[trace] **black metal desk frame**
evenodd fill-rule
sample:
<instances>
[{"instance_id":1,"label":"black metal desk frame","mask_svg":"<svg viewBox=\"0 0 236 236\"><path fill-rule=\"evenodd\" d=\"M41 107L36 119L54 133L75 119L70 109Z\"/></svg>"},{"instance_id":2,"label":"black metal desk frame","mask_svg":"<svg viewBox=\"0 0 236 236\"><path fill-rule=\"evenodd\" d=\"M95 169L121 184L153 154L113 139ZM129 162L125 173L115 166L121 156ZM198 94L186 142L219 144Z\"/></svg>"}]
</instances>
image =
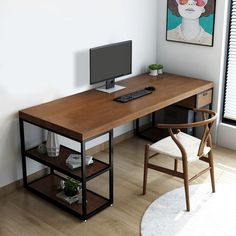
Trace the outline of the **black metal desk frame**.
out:
<instances>
[{"instance_id":1,"label":"black metal desk frame","mask_svg":"<svg viewBox=\"0 0 236 236\"><path fill-rule=\"evenodd\" d=\"M46 161L40 160L34 156L30 155L27 151L25 145L25 141L24 122L31 123L21 118L19 120L20 130L21 150L22 160L23 182L23 186L28 190L36 194L54 204L62 208L68 212L76 216L80 219L84 221L101 211L105 208L112 205L114 200L113 197L114 193L113 186L113 130L101 134L89 139L83 141L77 140L71 137L66 136L62 133L56 132L56 133L80 143L81 151L79 152L75 151L81 154L82 160L81 174L81 178L73 174L73 171L58 168L51 164ZM81 181L82 185L82 214L72 209L59 201L49 197L41 192L36 190L36 189L31 187L32 183L40 179L35 180L31 182L28 182L27 177L27 168L26 161L27 157L37 161L49 167L50 169L50 175L56 175L53 170L55 170L70 177ZM95 173L92 176L86 177L86 165L85 160L86 154L85 143L91 140L100 136L104 135L109 134L109 162L106 168ZM98 194L93 192L95 194L102 198L104 198L105 202L104 204L91 212L87 213L87 191L91 191L86 189L86 182L106 172L109 171L109 197L108 199ZM43 129L45 128L41 126L35 125ZM54 132L53 130L46 130ZM30 123L34 125L36 124Z\"/></svg>"}]
</instances>

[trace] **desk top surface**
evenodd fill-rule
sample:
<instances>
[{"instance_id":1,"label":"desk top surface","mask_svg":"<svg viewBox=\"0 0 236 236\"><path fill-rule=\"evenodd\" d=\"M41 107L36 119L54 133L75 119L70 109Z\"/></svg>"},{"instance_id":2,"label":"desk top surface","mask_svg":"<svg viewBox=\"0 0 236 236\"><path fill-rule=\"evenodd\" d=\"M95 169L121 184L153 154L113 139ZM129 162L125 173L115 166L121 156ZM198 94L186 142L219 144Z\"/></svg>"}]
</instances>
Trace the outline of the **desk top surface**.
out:
<instances>
[{"instance_id":1,"label":"desk top surface","mask_svg":"<svg viewBox=\"0 0 236 236\"><path fill-rule=\"evenodd\" d=\"M153 77L146 74L137 76L116 83L126 87L125 89L109 94L95 90L91 90L69 96L46 103L22 110L19 113L20 118L32 123L80 141L88 139L131 121L168 106L182 100L195 95L213 87L213 82L176 75L166 73L157 77ZM114 98L133 91L147 87L148 86L154 86L156 89L152 94L124 103L113 101Z\"/></svg>"}]
</instances>

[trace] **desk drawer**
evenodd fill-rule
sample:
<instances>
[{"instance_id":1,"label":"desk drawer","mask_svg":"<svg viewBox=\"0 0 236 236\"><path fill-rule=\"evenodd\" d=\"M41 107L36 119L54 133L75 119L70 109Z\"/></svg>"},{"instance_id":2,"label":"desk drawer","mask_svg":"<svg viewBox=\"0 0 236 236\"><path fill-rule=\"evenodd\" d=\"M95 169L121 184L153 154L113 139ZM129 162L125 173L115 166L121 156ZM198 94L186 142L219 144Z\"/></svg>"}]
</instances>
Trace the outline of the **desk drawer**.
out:
<instances>
[{"instance_id":1,"label":"desk drawer","mask_svg":"<svg viewBox=\"0 0 236 236\"><path fill-rule=\"evenodd\" d=\"M210 90L207 90L194 96L188 98L177 103L175 104L183 107L192 109L193 108L201 108L207 105L211 104L212 100L212 89L208 89Z\"/></svg>"},{"instance_id":2,"label":"desk drawer","mask_svg":"<svg viewBox=\"0 0 236 236\"><path fill-rule=\"evenodd\" d=\"M200 108L205 106L211 103L212 101L212 89L205 91L201 93L196 96L196 108Z\"/></svg>"}]
</instances>

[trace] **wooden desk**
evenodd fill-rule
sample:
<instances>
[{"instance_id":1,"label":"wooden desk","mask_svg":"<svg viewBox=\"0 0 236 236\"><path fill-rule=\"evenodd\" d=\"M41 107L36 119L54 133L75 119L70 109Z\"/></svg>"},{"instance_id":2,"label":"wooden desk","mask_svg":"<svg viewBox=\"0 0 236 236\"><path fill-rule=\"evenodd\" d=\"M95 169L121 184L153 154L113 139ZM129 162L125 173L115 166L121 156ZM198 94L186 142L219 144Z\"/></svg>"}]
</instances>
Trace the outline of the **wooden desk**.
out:
<instances>
[{"instance_id":1,"label":"wooden desk","mask_svg":"<svg viewBox=\"0 0 236 236\"><path fill-rule=\"evenodd\" d=\"M100 92L95 90L91 90L63 98L47 103L36 106L20 111L19 114L20 118L40 126L57 131L57 132L77 140L82 141L107 131L160 109L201 93L212 88L213 88L213 83L208 81L200 80L169 74L158 75L158 78L147 75L138 76L121 81L119 84L127 88L111 94L109 94ZM138 89L141 89L149 85L155 86L156 90L151 94L124 104L112 101L114 98Z\"/></svg>"},{"instance_id":2,"label":"wooden desk","mask_svg":"<svg viewBox=\"0 0 236 236\"><path fill-rule=\"evenodd\" d=\"M188 107L200 106L211 103L213 83L209 81L200 80L171 74L164 74L157 77L152 77L148 75L141 75L124 80L118 83L126 88L117 92L110 94L92 90L66 97L50 102L19 111L23 175L24 186L28 189L64 208L81 219L85 220L113 203L113 147L112 143L113 137L113 128L137 119L158 110L178 102L183 103ZM94 167L85 167L85 161L82 161L82 169L78 171L70 171L57 160L38 155L36 151L37 147L30 150L25 150L24 122L27 122L62 135L77 141L81 144L81 152L82 160L85 158L85 142L104 133L109 133L109 163L102 163L95 160ZM66 175L82 181L83 199L82 206L78 207L69 206L55 198L55 183L59 181L54 173L54 169ZM52 177L47 177L47 180L39 180L39 182L28 183L27 179L26 162L26 156L50 167ZM100 174L109 171L109 198L105 198L86 189L86 182ZM126 103L119 103L112 100L121 95L140 89L144 88L147 86L155 86L156 90L151 94ZM60 152L60 156L58 159L64 161L70 152L76 152L63 147L64 151ZM44 190L43 186L51 181L54 185L47 185L47 190Z\"/></svg>"}]
</instances>

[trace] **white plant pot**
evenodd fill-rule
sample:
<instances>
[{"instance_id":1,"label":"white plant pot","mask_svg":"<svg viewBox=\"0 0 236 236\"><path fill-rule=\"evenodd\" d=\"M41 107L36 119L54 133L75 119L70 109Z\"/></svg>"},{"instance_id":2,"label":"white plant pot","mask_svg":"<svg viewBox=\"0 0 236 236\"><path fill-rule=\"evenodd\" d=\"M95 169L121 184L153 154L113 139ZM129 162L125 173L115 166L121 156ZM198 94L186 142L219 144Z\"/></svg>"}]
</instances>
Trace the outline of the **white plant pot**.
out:
<instances>
[{"instance_id":1,"label":"white plant pot","mask_svg":"<svg viewBox=\"0 0 236 236\"><path fill-rule=\"evenodd\" d=\"M159 74L163 74L163 69L160 69L156 72Z\"/></svg>"},{"instance_id":2,"label":"white plant pot","mask_svg":"<svg viewBox=\"0 0 236 236\"><path fill-rule=\"evenodd\" d=\"M59 156L60 146L57 134L54 133L49 131L48 133L47 140L46 144L47 154L49 157L55 157Z\"/></svg>"},{"instance_id":3,"label":"white plant pot","mask_svg":"<svg viewBox=\"0 0 236 236\"><path fill-rule=\"evenodd\" d=\"M149 75L153 76L157 76L158 75L158 71L156 70L150 70L150 71Z\"/></svg>"}]
</instances>

